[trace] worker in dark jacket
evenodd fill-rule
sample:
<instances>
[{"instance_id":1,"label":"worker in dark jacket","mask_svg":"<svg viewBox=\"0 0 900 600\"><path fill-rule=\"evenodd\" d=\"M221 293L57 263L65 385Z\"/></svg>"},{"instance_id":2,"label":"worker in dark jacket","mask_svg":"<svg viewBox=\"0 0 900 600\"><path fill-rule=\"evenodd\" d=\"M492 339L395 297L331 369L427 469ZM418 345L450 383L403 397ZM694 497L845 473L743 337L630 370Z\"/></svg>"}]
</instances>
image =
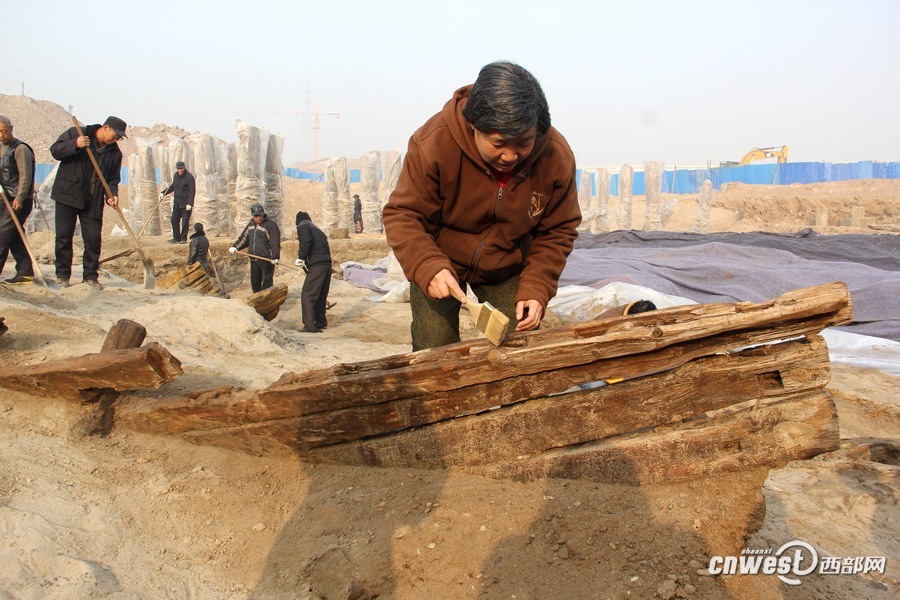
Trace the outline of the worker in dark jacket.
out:
<instances>
[{"instance_id":1,"label":"worker in dark jacket","mask_svg":"<svg viewBox=\"0 0 900 600\"><path fill-rule=\"evenodd\" d=\"M163 197L174 192L171 221L173 236L168 243L187 243L187 236L196 190L195 177L187 171L184 162L178 161L176 165L176 172L173 176L173 181L162 193Z\"/></svg>"},{"instance_id":2,"label":"worker in dark jacket","mask_svg":"<svg viewBox=\"0 0 900 600\"><path fill-rule=\"evenodd\" d=\"M296 223L299 246L296 264L307 269L307 273L301 292L301 300L302 318L304 326L300 332L318 333L327 326L326 310L332 269L332 260L327 236L310 220L308 213L300 210L296 216Z\"/></svg>"},{"instance_id":3,"label":"worker in dark jacket","mask_svg":"<svg viewBox=\"0 0 900 600\"><path fill-rule=\"evenodd\" d=\"M252 218L236 241L228 251L232 254L247 247L248 253L261 258L250 258L250 271L251 289L255 293L273 286L274 267L279 263L280 251L280 230L275 222L270 220L265 213L264 208L261 204L256 203L251 206L251 214Z\"/></svg>"},{"instance_id":4,"label":"worker in dark jacket","mask_svg":"<svg viewBox=\"0 0 900 600\"><path fill-rule=\"evenodd\" d=\"M7 199L19 224L23 226L33 207L35 164L34 152L29 145L13 136L13 125L8 117L0 115L0 181ZM4 281L9 284L27 284L33 280L34 273L32 261L17 227L7 208L3 205L0 209L0 272L4 267L10 251L16 261L16 275Z\"/></svg>"},{"instance_id":5,"label":"worker in dark jacket","mask_svg":"<svg viewBox=\"0 0 900 600\"><path fill-rule=\"evenodd\" d=\"M204 228L202 223L194 223L194 232L191 236L189 250L188 264L189 266L197 262L199 262L206 272L210 270L208 257L209 251L209 241L205 234Z\"/></svg>"},{"instance_id":6,"label":"worker in dark jacket","mask_svg":"<svg viewBox=\"0 0 900 600\"><path fill-rule=\"evenodd\" d=\"M57 279L62 286L67 287L71 276L73 256L73 239L76 221L80 222L84 246L83 259L83 281L91 286L100 287L98 276L104 202L111 207L118 206L118 193L122 156L117 141L125 137L126 122L119 118L110 115L102 125L89 125L83 129L83 135L79 136L76 127L68 128L50 147L51 155L60 162L50 197L56 202L55 221L56 232L55 245L55 266ZM98 178L89 156L88 151L93 153L113 196L107 197L103 184Z\"/></svg>"}]
</instances>

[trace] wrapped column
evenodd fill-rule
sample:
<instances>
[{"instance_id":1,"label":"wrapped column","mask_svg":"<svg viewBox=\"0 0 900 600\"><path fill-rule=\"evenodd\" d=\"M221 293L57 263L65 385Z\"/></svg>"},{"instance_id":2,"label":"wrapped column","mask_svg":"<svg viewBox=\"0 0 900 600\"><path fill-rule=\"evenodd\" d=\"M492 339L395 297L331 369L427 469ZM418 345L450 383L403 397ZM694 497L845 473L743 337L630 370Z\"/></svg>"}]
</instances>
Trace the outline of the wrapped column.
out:
<instances>
[{"instance_id":1,"label":"wrapped column","mask_svg":"<svg viewBox=\"0 0 900 600\"><path fill-rule=\"evenodd\" d=\"M48 231L55 231L55 202L51 202L51 191L60 163L56 163L50 173L45 179L42 184L36 186L37 191L34 195L34 207L24 226L27 232Z\"/></svg>"},{"instance_id":2,"label":"wrapped column","mask_svg":"<svg viewBox=\"0 0 900 600\"><path fill-rule=\"evenodd\" d=\"M705 179L701 186L698 202L698 210L697 221L693 232L705 234L709 232L709 228L711 215L711 209L713 190L713 186L710 179Z\"/></svg>"},{"instance_id":3,"label":"wrapped column","mask_svg":"<svg viewBox=\"0 0 900 600\"><path fill-rule=\"evenodd\" d=\"M157 236L162 235L162 227L160 216L159 207L162 203L159 198L159 190L156 179L156 166L155 162L157 141L144 138L136 138L137 152L129 157L129 169L130 201L129 222L132 229L139 234L151 236Z\"/></svg>"},{"instance_id":4,"label":"wrapped column","mask_svg":"<svg viewBox=\"0 0 900 600\"><path fill-rule=\"evenodd\" d=\"M238 120L236 124L237 136L237 173L235 187L235 214L234 225L237 232L241 231L250 219L250 208L252 204L259 203L265 206L265 161L267 152L269 135L268 130L246 124Z\"/></svg>"},{"instance_id":5,"label":"wrapped column","mask_svg":"<svg viewBox=\"0 0 900 600\"><path fill-rule=\"evenodd\" d=\"M369 232L381 232L383 228L381 221L381 205L379 197L380 169L380 152L371 151L364 154L360 181L361 185L360 196L362 207L363 230Z\"/></svg>"},{"instance_id":6,"label":"wrapped column","mask_svg":"<svg viewBox=\"0 0 900 600\"><path fill-rule=\"evenodd\" d=\"M194 161L194 171L191 171L195 178L196 191L191 218L192 223L202 223L208 236L220 236L218 211L219 201L219 191L217 159L218 155L218 142L215 136L207 134L194 134L189 137L189 143L192 150Z\"/></svg>"},{"instance_id":7,"label":"wrapped column","mask_svg":"<svg viewBox=\"0 0 900 600\"><path fill-rule=\"evenodd\" d=\"M665 163L660 161L644 161L645 179L645 188L646 186L645 199L646 206L645 215L644 230L662 230L661 224L660 205L662 189L662 179Z\"/></svg>"},{"instance_id":8,"label":"wrapped column","mask_svg":"<svg viewBox=\"0 0 900 600\"><path fill-rule=\"evenodd\" d=\"M380 206L378 218L378 228L371 231L381 233L384 231L381 219L381 210L388 201L398 182L401 168L400 152L395 150L381 152L381 177L379 194L380 202Z\"/></svg>"},{"instance_id":9,"label":"wrapped column","mask_svg":"<svg viewBox=\"0 0 900 600\"><path fill-rule=\"evenodd\" d=\"M282 231L285 231L285 197L282 178L283 172L283 154L284 136L276 134L271 134L268 140L265 165L265 206L268 217L276 223Z\"/></svg>"},{"instance_id":10,"label":"wrapped column","mask_svg":"<svg viewBox=\"0 0 900 600\"><path fill-rule=\"evenodd\" d=\"M617 220L618 228L624 230L630 230L632 227L632 204L633 182L633 168L629 165L625 163L620 170L619 174L618 189L619 201L617 209Z\"/></svg>"},{"instance_id":11,"label":"wrapped column","mask_svg":"<svg viewBox=\"0 0 900 600\"><path fill-rule=\"evenodd\" d=\"M329 235L337 229L352 224L352 202L349 202L349 171L347 158L342 157L332 157L327 160L325 174L323 205L323 231ZM341 216L342 210L341 203L342 195L346 196L350 210L349 219Z\"/></svg>"},{"instance_id":12,"label":"wrapped column","mask_svg":"<svg viewBox=\"0 0 900 600\"><path fill-rule=\"evenodd\" d=\"M586 169L582 169L579 176L579 181L577 194L579 206L582 216L582 221L578 228L579 231L587 231L589 228L589 222L591 214L591 185L590 172Z\"/></svg>"},{"instance_id":13,"label":"wrapped column","mask_svg":"<svg viewBox=\"0 0 900 600\"><path fill-rule=\"evenodd\" d=\"M590 229L591 233L599 233L609 231L609 208L610 186L610 175L609 170L604 167L596 171L597 195L597 207L593 212L590 222Z\"/></svg>"},{"instance_id":14,"label":"wrapped column","mask_svg":"<svg viewBox=\"0 0 900 600\"><path fill-rule=\"evenodd\" d=\"M218 174L219 192L219 200L217 213L219 234L225 236L236 235L233 224L236 216L234 213L236 173L236 155L235 144L218 140L218 153L216 165Z\"/></svg>"}]
</instances>

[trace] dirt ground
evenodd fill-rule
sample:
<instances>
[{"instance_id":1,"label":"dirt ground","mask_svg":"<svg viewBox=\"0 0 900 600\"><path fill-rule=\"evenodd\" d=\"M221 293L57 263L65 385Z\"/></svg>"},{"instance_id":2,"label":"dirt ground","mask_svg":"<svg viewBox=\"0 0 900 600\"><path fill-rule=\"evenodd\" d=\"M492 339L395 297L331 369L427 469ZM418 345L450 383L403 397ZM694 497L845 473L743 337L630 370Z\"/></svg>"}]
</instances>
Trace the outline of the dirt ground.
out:
<instances>
[{"instance_id":1,"label":"dirt ground","mask_svg":"<svg viewBox=\"0 0 900 600\"><path fill-rule=\"evenodd\" d=\"M776 469L758 469L696 481L647 486L629 486L554 479L521 483L446 471L310 466L291 453L261 457L113 428L107 437L84 436L75 425L85 408L62 400L3 391L0 413L0 598L547 598L897 598L900 519L897 453L870 454L854 449L863 438L900 439L899 379L881 372L835 364L831 380L846 448L834 454ZM79 285L52 292L36 286L0 286L0 313L10 330L0 337L0 358L4 365L26 365L98 351L110 326L123 317L145 325L149 341L160 342L181 360L186 373L160 389L135 395L161 397L226 385L259 388L285 374L409 351L409 305L370 302L371 293L334 278L328 329L321 335L300 334L299 274L280 270L276 279L289 284L288 298L276 320L267 323L237 299L249 294L246 263L226 253L230 239L213 239L213 251L231 301L174 290L142 290L140 261L124 258L105 264L102 292ZM870 181L783 187L730 185L715 197L711 227L715 231L794 231L815 225L816 210L829 207L832 224L824 232L882 233L900 223L900 182ZM773 576L708 576L710 557L736 555L746 547L776 547L798 538L833 556L887 556L887 574L808 576L799 587L786 585ZM332 242L336 261L373 262L388 251L382 236L366 234ZM321 183L285 182L288 215L302 208L316 217L321 203ZM182 265L188 248L146 237L147 252L162 271ZM689 231L696 218L696 197L680 197L664 228ZM52 275L52 235L39 231L32 242L48 275ZM866 207L866 227L840 227L855 205ZM127 247L127 239L106 237L103 254ZM635 198L634 224L641 224L641 198ZM296 252L296 241L288 240L284 253Z\"/></svg>"}]
</instances>

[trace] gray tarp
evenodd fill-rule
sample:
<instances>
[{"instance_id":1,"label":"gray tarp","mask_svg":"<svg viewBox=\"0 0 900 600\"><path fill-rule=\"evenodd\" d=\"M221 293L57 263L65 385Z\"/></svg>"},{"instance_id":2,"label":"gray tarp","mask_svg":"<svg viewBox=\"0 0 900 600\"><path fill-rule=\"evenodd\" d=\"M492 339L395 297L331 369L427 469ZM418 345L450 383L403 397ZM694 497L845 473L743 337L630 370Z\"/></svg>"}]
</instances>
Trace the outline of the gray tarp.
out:
<instances>
[{"instance_id":1,"label":"gray tarp","mask_svg":"<svg viewBox=\"0 0 900 600\"><path fill-rule=\"evenodd\" d=\"M619 231L597 235L581 234L560 280L560 285L583 285L599 288L610 282L619 281L641 285L663 293L686 297L701 303L746 301L761 302L795 289L837 281L847 283L853 303L853 324L840 328L855 333L900 341L900 235L817 235L807 230L794 235L782 235L758 233L705 235L662 232Z\"/></svg>"}]
</instances>

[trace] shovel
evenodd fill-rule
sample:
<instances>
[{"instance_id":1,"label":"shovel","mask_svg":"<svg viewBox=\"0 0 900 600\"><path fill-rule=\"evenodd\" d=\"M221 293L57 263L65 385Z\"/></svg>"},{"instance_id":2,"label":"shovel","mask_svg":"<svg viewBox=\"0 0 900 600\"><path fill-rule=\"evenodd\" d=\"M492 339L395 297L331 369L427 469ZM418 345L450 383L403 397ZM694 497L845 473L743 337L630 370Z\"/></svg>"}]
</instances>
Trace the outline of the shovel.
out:
<instances>
[{"instance_id":1,"label":"shovel","mask_svg":"<svg viewBox=\"0 0 900 600\"><path fill-rule=\"evenodd\" d=\"M118 214L122 223L132 242L144 266L144 289L153 289L155 286L155 269L152 261L142 250L120 207L117 202L114 207ZM108 198L112 198L115 196L112 192L92 151L89 146L85 148L92 163L99 180L103 186ZM72 119L77 132L79 136L83 135L81 128L77 119L73 115Z\"/></svg>"},{"instance_id":2,"label":"shovel","mask_svg":"<svg viewBox=\"0 0 900 600\"><path fill-rule=\"evenodd\" d=\"M43 275L38 262L31 249L24 231L4 190L0 186L0 191L5 205L16 227L26 249L31 259L35 273L34 281L45 287L49 287Z\"/></svg>"},{"instance_id":3,"label":"shovel","mask_svg":"<svg viewBox=\"0 0 900 600\"><path fill-rule=\"evenodd\" d=\"M256 255L238 250L236 250L236 253L260 260L270 262L273 260L267 258ZM305 272L301 267L299 267L285 263L280 262L275 266L283 266L300 271Z\"/></svg>"},{"instance_id":4,"label":"shovel","mask_svg":"<svg viewBox=\"0 0 900 600\"><path fill-rule=\"evenodd\" d=\"M224 286L216 268L215 262L210 249L207 250L210 264L212 267L213 272L219 285L220 290L222 294L225 298L229 298L229 295L225 291Z\"/></svg>"}]
</instances>

